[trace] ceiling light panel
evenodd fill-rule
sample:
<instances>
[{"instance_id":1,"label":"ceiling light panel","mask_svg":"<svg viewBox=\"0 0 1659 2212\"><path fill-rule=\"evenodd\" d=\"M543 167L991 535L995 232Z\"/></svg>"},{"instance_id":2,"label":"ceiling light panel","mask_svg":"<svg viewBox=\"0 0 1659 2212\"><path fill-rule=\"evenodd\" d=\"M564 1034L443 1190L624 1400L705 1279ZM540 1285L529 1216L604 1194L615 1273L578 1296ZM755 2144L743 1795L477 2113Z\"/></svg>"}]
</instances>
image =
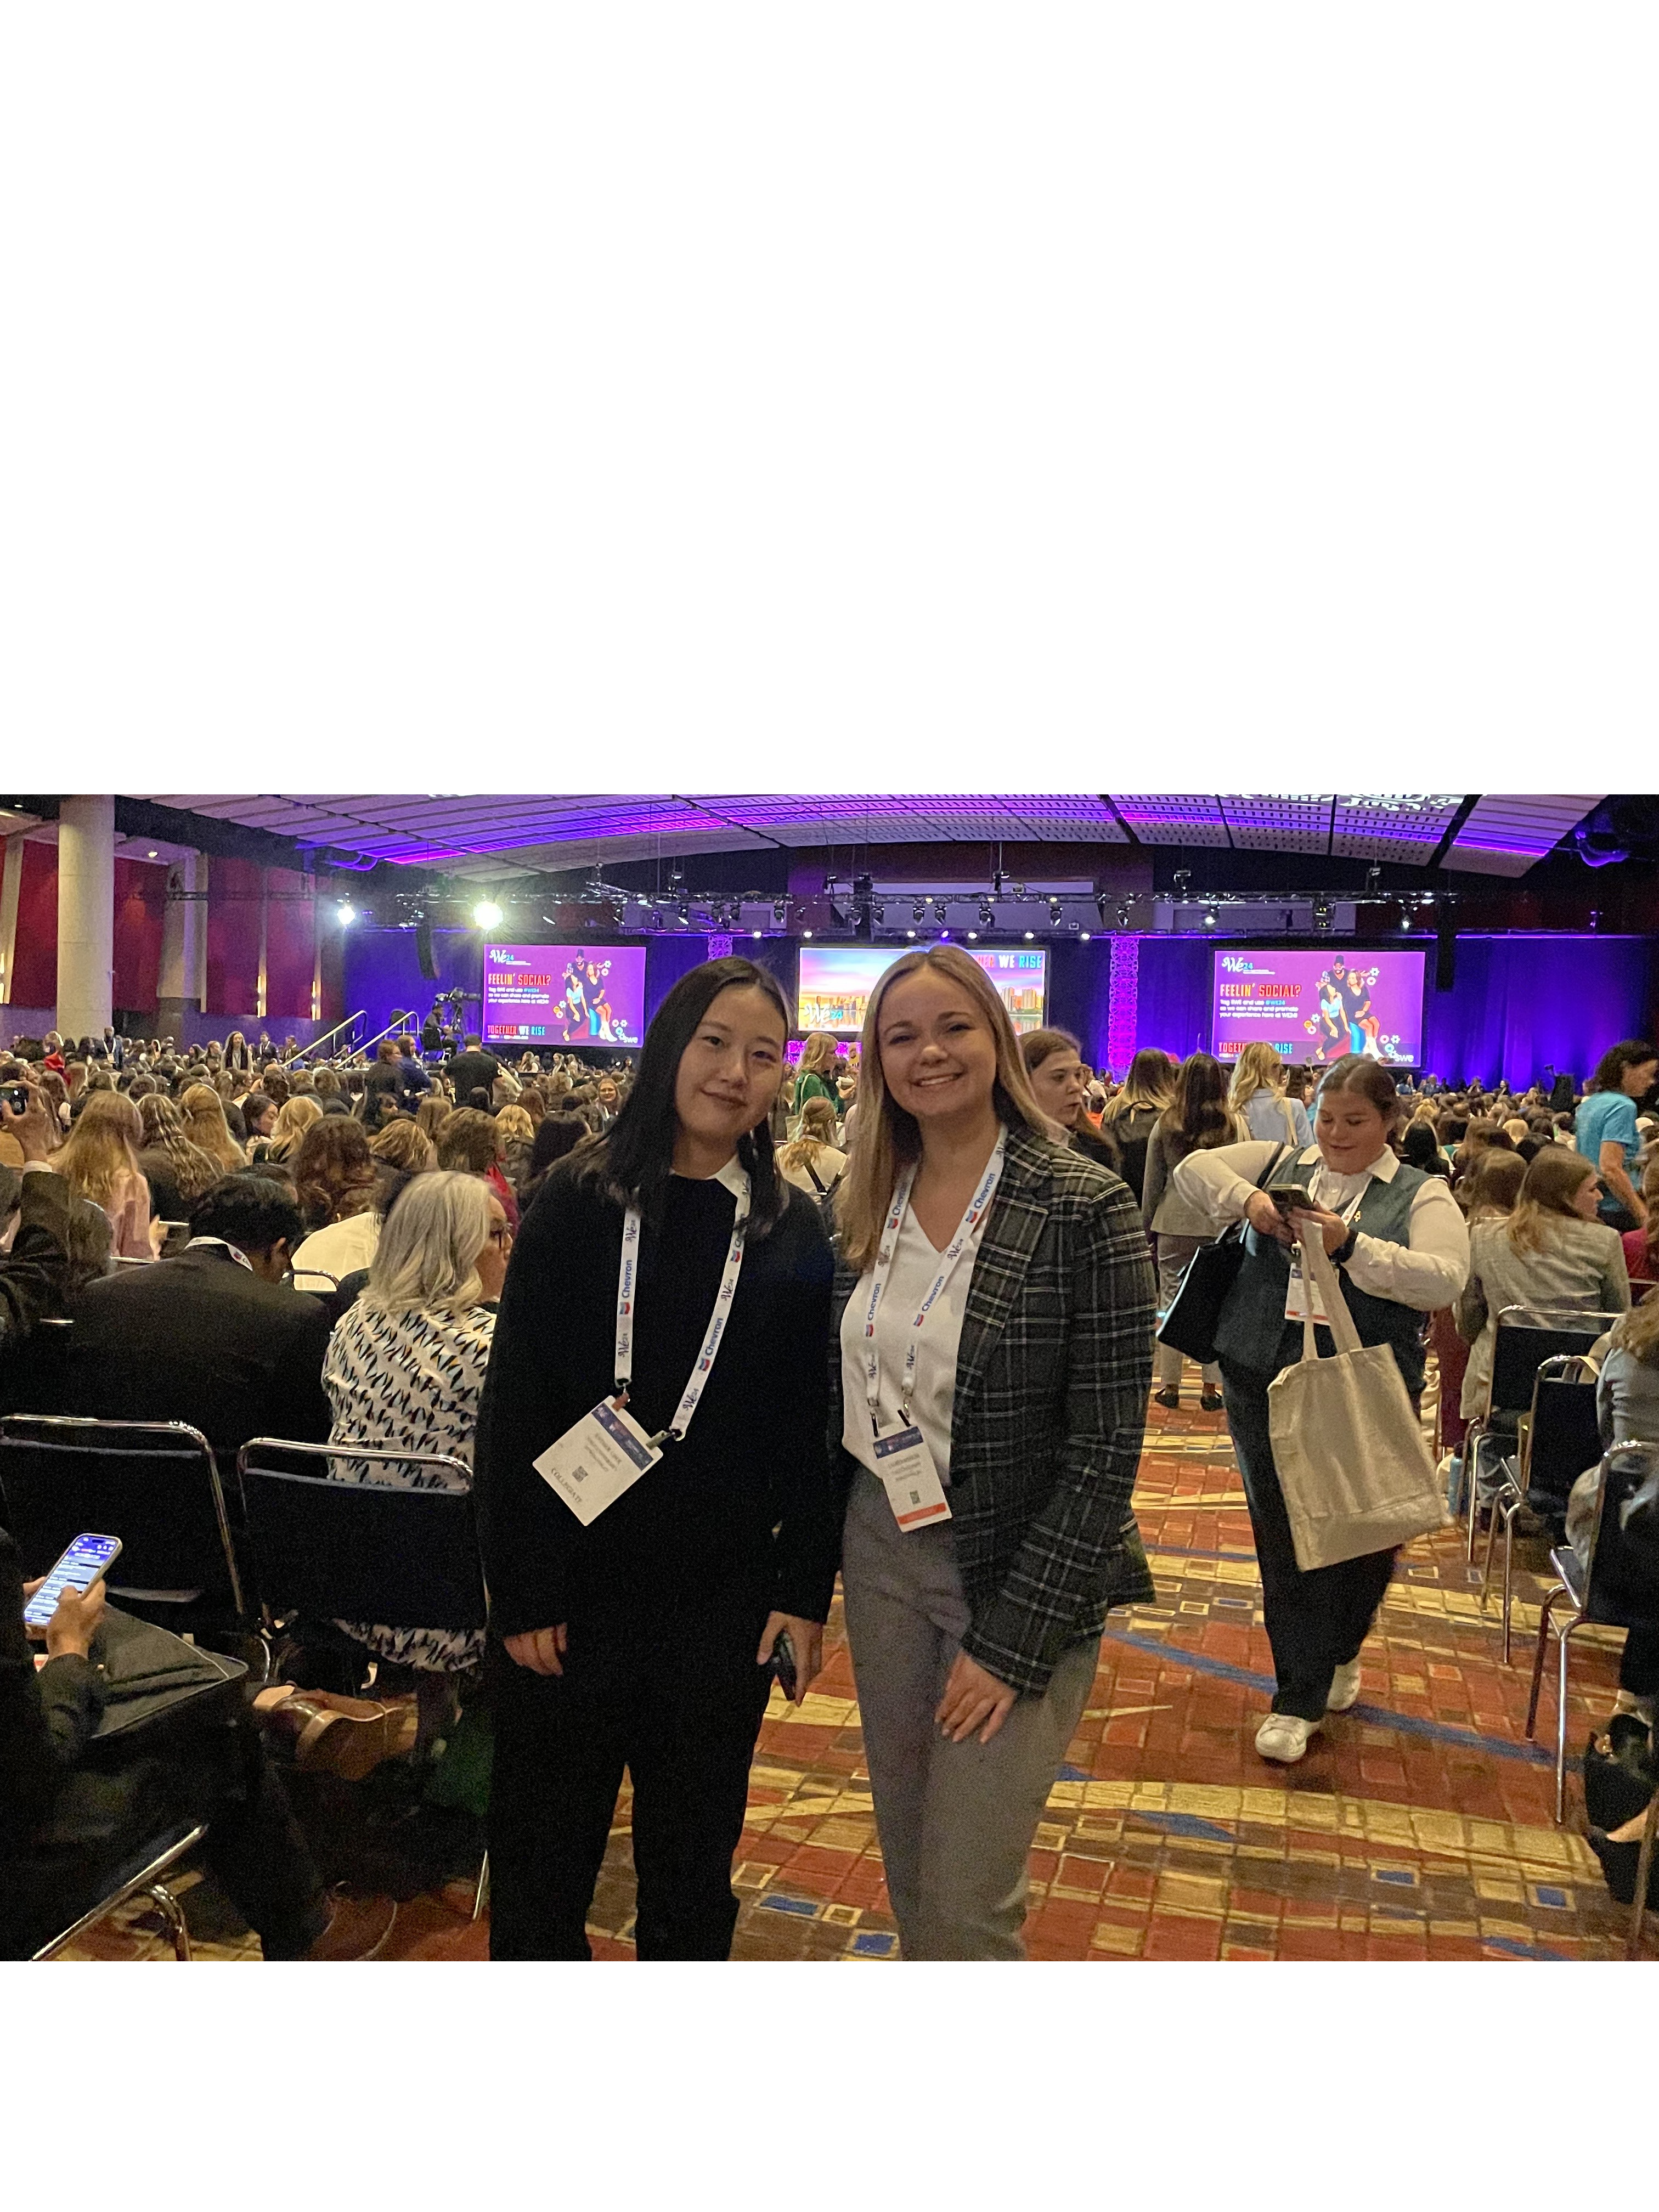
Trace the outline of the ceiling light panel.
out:
<instances>
[{"instance_id":1,"label":"ceiling light panel","mask_svg":"<svg viewBox=\"0 0 1659 2212\"><path fill-rule=\"evenodd\" d=\"M1119 814L1143 843L1158 845L1227 846L1231 842L1218 799L1208 795L1118 793L1110 795Z\"/></svg>"},{"instance_id":2,"label":"ceiling light panel","mask_svg":"<svg viewBox=\"0 0 1659 2212\"><path fill-rule=\"evenodd\" d=\"M1518 878L1549 851L1599 804L1603 794L1567 795L1481 796L1460 831L1443 863L1448 868Z\"/></svg>"},{"instance_id":3,"label":"ceiling light panel","mask_svg":"<svg viewBox=\"0 0 1659 2212\"><path fill-rule=\"evenodd\" d=\"M1219 803L1235 846L1242 849L1267 849L1325 855L1329 850L1333 797L1324 794L1222 794Z\"/></svg>"},{"instance_id":4,"label":"ceiling light panel","mask_svg":"<svg viewBox=\"0 0 1659 2212\"><path fill-rule=\"evenodd\" d=\"M1410 864L1425 864L1432 857L1463 799L1460 794L1337 795L1334 804L1331 850L1337 856L1385 860Z\"/></svg>"}]
</instances>

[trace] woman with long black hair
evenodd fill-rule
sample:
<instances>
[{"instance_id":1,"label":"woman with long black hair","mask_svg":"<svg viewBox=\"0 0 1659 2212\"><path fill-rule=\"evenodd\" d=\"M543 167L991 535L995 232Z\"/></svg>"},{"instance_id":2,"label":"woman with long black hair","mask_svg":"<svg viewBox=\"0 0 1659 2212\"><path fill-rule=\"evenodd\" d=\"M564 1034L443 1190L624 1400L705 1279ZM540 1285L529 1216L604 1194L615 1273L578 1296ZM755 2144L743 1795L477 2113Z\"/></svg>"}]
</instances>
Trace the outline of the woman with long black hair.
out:
<instances>
[{"instance_id":1,"label":"woman with long black hair","mask_svg":"<svg viewBox=\"0 0 1659 2212\"><path fill-rule=\"evenodd\" d=\"M831 1257L813 1204L777 1175L768 1117L781 1077L789 1016L775 979L748 959L727 958L701 965L674 986L647 1030L635 1083L610 1129L559 1164L526 1219L504 1287L477 1431L474 1472L490 1600L495 1743L489 1826L492 1958L586 1958L585 1923L625 1765L632 1777L637 1951L641 1959L726 1957L737 1909L729 1875L745 1810L748 1772L775 1667L798 1701L817 1671L839 1553L838 1494L830 1483L826 1432Z\"/></svg>"}]
</instances>

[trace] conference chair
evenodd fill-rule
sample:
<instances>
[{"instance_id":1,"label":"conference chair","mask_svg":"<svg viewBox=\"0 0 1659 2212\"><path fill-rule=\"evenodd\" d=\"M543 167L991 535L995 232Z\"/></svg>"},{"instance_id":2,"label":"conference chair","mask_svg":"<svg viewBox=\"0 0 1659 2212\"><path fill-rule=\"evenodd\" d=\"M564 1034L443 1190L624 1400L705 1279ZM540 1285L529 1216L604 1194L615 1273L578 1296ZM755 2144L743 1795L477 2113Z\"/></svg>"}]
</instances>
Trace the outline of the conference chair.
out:
<instances>
[{"instance_id":1,"label":"conference chair","mask_svg":"<svg viewBox=\"0 0 1659 2212\"><path fill-rule=\"evenodd\" d=\"M142 1618L208 1642L228 1633L239 1642L254 1632L232 1540L223 1491L208 1439L188 1424L100 1419L81 1416L13 1413L0 1419L0 1495L27 1576L46 1574L77 1534L91 1531L118 1536L124 1546L107 1584L110 1598Z\"/></svg>"},{"instance_id":2,"label":"conference chair","mask_svg":"<svg viewBox=\"0 0 1659 2212\"><path fill-rule=\"evenodd\" d=\"M176 1961L190 1962L192 1955L185 1918L172 1891L161 1880L206 1836L206 1826L179 1825L151 1841L112 1879L75 1920L31 1954L33 1962L50 1960L132 1897L146 1894L160 1912Z\"/></svg>"},{"instance_id":3,"label":"conference chair","mask_svg":"<svg viewBox=\"0 0 1659 2212\"><path fill-rule=\"evenodd\" d=\"M488 1625L488 1601L471 1487L413 1489L390 1481L334 1480L325 1472L306 1473L293 1462L339 1462L447 1474L470 1486L471 1471L453 1455L354 1444L317 1443L259 1437L239 1453L238 1472L266 1633L274 1636L283 1616L319 1621L359 1620L396 1627L473 1630ZM434 1712L447 1708L449 1679L439 1675L422 1695L417 1760L431 1741ZM481 1911L489 1884L486 1856L475 1896L474 1917Z\"/></svg>"},{"instance_id":4,"label":"conference chair","mask_svg":"<svg viewBox=\"0 0 1659 2212\"><path fill-rule=\"evenodd\" d=\"M1549 1632L1554 1628L1559 1645L1558 1708L1555 1770L1555 1820L1560 1826L1565 1821L1569 1639L1584 1624L1659 1632L1659 1585L1623 1540L1621 1508L1659 1463L1659 1443L1634 1440L1612 1446L1601 1458L1601 1483L1588 1564L1567 1544L1551 1550L1550 1565L1559 1582L1544 1595L1534 1653L1526 1731L1528 1740L1534 1736ZM1554 1620L1557 1604L1565 1604L1562 1620Z\"/></svg>"},{"instance_id":5,"label":"conference chair","mask_svg":"<svg viewBox=\"0 0 1659 2212\"><path fill-rule=\"evenodd\" d=\"M1598 1373L1592 1361L1571 1354L1545 1359L1537 1370L1529 1415L1522 1422L1519 1454L1505 1461L1492 1507L1482 1586L1483 1609L1491 1572L1496 1530L1500 1515L1504 1525L1503 1662L1510 1664L1514 1532L1522 1506L1552 1518L1564 1517L1572 1483L1601 1458L1602 1448L1597 1420L1595 1392Z\"/></svg>"},{"instance_id":6,"label":"conference chair","mask_svg":"<svg viewBox=\"0 0 1659 2212\"><path fill-rule=\"evenodd\" d=\"M1496 1437L1517 1437L1522 1416L1529 1410L1536 1371L1547 1358L1585 1354L1621 1316L1614 1313L1574 1313L1545 1308L1513 1305L1502 1309L1495 1317L1492 1371L1485 1405L1470 1423L1464 1438L1463 1465L1467 1506L1466 1559L1473 1564L1480 1510L1479 1482L1480 1446Z\"/></svg>"}]
</instances>

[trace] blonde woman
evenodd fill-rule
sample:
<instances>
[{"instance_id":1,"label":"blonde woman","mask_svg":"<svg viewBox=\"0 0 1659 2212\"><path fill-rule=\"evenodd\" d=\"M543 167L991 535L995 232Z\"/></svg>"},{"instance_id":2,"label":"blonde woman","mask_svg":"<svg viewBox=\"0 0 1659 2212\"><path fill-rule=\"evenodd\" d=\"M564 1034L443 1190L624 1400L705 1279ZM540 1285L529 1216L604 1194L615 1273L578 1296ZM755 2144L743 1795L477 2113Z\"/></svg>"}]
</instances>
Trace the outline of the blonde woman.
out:
<instances>
[{"instance_id":1,"label":"blonde woman","mask_svg":"<svg viewBox=\"0 0 1659 2212\"><path fill-rule=\"evenodd\" d=\"M433 1146L435 1154L439 1130L454 1108L453 1101L440 1085L434 1085L433 1091L422 1099L416 1113L416 1124Z\"/></svg>"},{"instance_id":2,"label":"blonde woman","mask_svg":"<svg viewBox=\"0 0 1659 2212\"><path fill-rule=\"evenodd\" d=\"M123 1094L101 1091L90 1095L52 1164L77 1194L99 1206L110 1220L114 1250L120 1258L146 1260L154 1258L149 1188L137 1154L144 1137L139 1109Z\"/></svg>"},{"instance_id":3,"label":"blonde woman","mask_svg":"<svg viewBox=\"0 0 1659 2212\"><path fill-rule=\"evenodd\" d=\"M941 945L901 957L872 993L862 1037L860 1128L838 1200L837 1329L831 1425L849 1489L842 1552L846 1614L888 1888L907 1959L1020 1958L1028 1854L1036 1823L1091 1688L1107 1607L1148 1599L1153 1590L1130 1504L1150 1381L1154 1289L1138 1207L1119 1178L1056 1141L1031 1089L1008 1013L980 966L957 947Z\"/></svg>"},{"instance_id":4,"label":"blonde woman","mask_svg":"<svg viewBox=\"0 0 1659 2212\"><path fill-rule=\"evenodd\" d=\"M401 1116L386 1124L370 1141L369 1151L374 1158L406 1174L421 1173L432 1170L435 1163L434 1147L414 1121Z\"/></svg>"},{"instance_id":5,"label":"blonde woman","mask_svg":"<svg viewBox=\"0 0 1659 2212\"><path fill-rule=\"evenodd\" d=\"M1304 1104L1286 1096L1290 1069L1271 1044L1257 1041L1244 1047L1235 1065L1228 1099L1231 1109L1245 1121L1247 1138L1290 1143L1304 1149L1314 1141Z\"/></svg>"},{"instance_id":6,"label":"blonde woman","mask_svg":"<svg viewBox=\"0 0 1659 2212\"><path fill-rule=\"evenodd\" d=\"M334 1411L330 1441L452 1455L471 1468L477 1413L511 1241L501 1209L487 1186L473 1176L434 1172L419 1176L403 1193L386 1220L364 1288L331 1333L322 1377ZM483 1651L485 1632L342 1623L337 1625L386 1662L444 1674L476 1669ZM463 1487L442 1472L402 1469L386 1463L330 1460L328 1472L336 1480L398 1483L406 1487Z\"/></svg>"},{"instance_id":7,"label":"blonde woman","mask_svg":"<svg viewBox=\"0 0 1659 2212\"><path fill-rule=\"evenodd\" d=\"M535 1125L528 1111L516 1103L501 1107L495 1115L495 1158L499 1169L517 1194L520 1186L527 1176L531 1153L533 1146Z\"/></svg>"},{"instance_id":8,"label":"blonde woman","mask_svg":"<svg viewBox=\"0 0 1659 2212\"><path fill-rule=\"evenodd\" d=\"M779 1153L779 1169L785 1180L818 1199L825 1198L836 1188L846 1167L848 1156L836 1143L836 1129L835 1111L827 1100L815 1096L802 1111L800 1135Z\"/></svg>"},{"instance_id":9,"label":"blonde woman","mask_svg":"<svg viewBox=\"0 0 1659 2212\"><path fill-rule=\"evenodd\" d=\"M179 1102L185 1118L186 1136L217 1162L223 1174L240 1172L247 1164L243 1151L231 1134L217 1091L209 1085L198 1083L186 1087Z\"/></svg>"},{"instance_id":10,"label":"blonde woman","mask_svg":"<svg viewBox=\"0 0 1659 2212\"><path fill-rule=\"evenodd\" d=\"M137 1103L142 1126L142 1146L137 1158L149 1188L153 1216L163 1221L187 1220L191 1206L222 1177L218 1164L185 1136L183 1116L175 1102L159 1093L151 1093Z\"/></svg>"},{"instance_id":11,"label":"blonde woman","mask_svg":"<svg viewBox=\"0 0 1659 2212\"><path fill-rule=\"evenodd\" d=\"M289 1162L297 1152L307 1128L322 1118L323 1109L314 1097L299 1094L290 1097L280 1108L270 1139L265 1141L264 1158L275 1162Z\"/></svg>"},{"instance_id":12,"label":"blonde woman","mask_svg":"<svg viewBox=\"0 0 1659 2212\"><path fill-rule=\"evenodd\" d=\"M816 1097L827 1100L838 1117L841 1111L841 1099L836 1079L840 1072L838 1043L835 1037L824 1032L811 1032L806 1038L797 1070L794 1103L797 1115L803 1113L806 1103Z\"/></svg>"},{"instance_id":13,"label":"blonde woman","mask_svg":"<svg viewBox=\"0 0 1659 2212\"><path fill-rule=\"evenodd\" d=\"M1168 1054L1157 1048L1144 1048L1134 1054L1123 1085L1107 1104L1102 1117L1102 1133L1117 1146L1122 1159L1119 1172L1139 1201L1143 1194L1147 1146L1158 1120L1174 1099L1176 1069Z\"/></svg>"}]
</instances>

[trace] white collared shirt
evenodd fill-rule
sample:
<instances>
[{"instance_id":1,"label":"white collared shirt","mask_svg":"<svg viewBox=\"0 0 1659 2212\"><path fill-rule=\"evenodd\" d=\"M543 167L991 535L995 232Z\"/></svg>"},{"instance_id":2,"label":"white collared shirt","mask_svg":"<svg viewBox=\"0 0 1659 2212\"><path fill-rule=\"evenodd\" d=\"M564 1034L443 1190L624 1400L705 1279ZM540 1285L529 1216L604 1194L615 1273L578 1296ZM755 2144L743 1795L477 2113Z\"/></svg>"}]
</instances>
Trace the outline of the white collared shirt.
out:
<instances>
[{"instance_id":1,"label":"white collared shirt","mask_svg":"<svg viewBox=\"0 0 1659 2212\"><path fill-rule=\"evenodd\" d=\"M1425 1312L1450 1306L1464 1286L1469 1270L1469 1237L1462 1214L1444 1179L1429 1176L1412 1197L1408 1246L1358 1233L1345 1270L1358 1289ZM1174 1169L1171 1179L1179 1194L1220 1226L1243 1218L1251 1194L1279 1148L1268 1141L1253 1140L1190 1153ZM1298 1164L1316 1164L1309 1190L1316 1206L1340 1214L1361 1194L1370 1179L1392 1182L1401 1163L1389 1148L1358 1175L1338 1175L1325 1164L1316 1143L1297 1154Z\"/></svg>"}]
</instances>

